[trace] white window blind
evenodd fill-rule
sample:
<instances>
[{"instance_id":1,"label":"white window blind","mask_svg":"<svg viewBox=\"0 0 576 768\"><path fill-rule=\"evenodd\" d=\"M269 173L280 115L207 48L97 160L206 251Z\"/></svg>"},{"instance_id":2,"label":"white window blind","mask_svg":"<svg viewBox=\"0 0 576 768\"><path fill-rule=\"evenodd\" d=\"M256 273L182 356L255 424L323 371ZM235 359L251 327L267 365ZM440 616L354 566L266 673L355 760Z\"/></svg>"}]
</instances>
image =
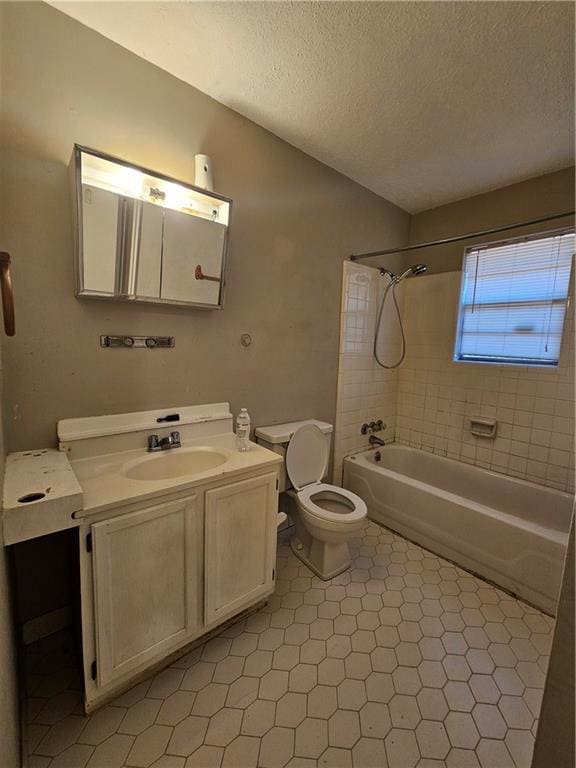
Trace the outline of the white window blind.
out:
<instances>
[{"instance_id":1,"label":"white window blind","mask_svg":"<svg viewBox=\"0 0 576 768\"><path fill-rule=\"evenodd\" d=\"M574 232L563 232L469 249L464 258L455 360L528 365L558 365L564 318L567 304L570 274L575 242Z\"/></svg>"}]
</instances>

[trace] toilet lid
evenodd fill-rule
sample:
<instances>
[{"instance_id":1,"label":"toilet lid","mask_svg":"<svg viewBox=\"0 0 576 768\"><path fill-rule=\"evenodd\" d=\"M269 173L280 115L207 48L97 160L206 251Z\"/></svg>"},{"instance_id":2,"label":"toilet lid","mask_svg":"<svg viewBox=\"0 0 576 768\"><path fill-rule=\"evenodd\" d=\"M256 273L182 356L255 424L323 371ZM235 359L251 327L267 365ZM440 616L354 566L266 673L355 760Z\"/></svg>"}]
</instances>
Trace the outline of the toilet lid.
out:
<instances>
[{"instance_id":1,"label":"toilet lid","mask_svg":"<svg viewBox=\"0 0 576 768\"><path fill-rule=\"evenodd\" d=\"M307 424L297 429L290 440L286 453L286 467L287 473L295 489L299 490L309 485L320 482L326 471L328 460L328 444L325 436L315 424Z\"/></svg>"}]
</instances>

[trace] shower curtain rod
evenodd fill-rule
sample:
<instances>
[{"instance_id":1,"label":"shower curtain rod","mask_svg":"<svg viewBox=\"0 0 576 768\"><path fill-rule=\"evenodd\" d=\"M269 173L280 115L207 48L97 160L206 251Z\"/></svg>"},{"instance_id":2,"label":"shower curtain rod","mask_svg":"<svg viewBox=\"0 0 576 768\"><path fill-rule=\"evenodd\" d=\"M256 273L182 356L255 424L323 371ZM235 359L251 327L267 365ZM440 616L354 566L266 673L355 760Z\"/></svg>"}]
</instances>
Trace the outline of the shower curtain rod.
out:
<instances>
[{"instance_id":1,"label":"shower curtain rod","mask_svg":"<svg viewBox=\"0 0 576 768\"><path fill-rule=\"evenodd\" d=\"M360 254L352 255L349 257L350 261L355 261L371 257L388 255L441 245L445 245L464 240L499 233L505 231L553 220L569 216L574 215L575 211L569 211L561 213L510 225L484 230L462 235L417 244Z\"/></svg>"}]
</instances>

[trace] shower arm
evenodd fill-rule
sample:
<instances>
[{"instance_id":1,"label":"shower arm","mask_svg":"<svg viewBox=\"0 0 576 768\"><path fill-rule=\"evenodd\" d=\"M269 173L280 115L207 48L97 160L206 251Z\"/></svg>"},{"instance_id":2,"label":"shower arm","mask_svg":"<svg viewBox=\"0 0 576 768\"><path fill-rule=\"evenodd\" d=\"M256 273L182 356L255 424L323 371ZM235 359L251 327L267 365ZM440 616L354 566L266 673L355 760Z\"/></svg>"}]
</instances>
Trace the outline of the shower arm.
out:
<instances>
[{"instance_id":1,"label":"shower arm","mask_svg":"<svg viewBox=\"0 0 576 768\"><path fill-rule=\"evenodd\" d=\"M523 227L567 217L568 216L574 216L575 210L561 213L500 227L478 231L475 232L427 242L383 250L358 254L353 254L348 258L352 262L372 257L389 255L399 253L407 252L424 248L450 244L473 238L485 236Z\"/></svg>"}]
</instances>

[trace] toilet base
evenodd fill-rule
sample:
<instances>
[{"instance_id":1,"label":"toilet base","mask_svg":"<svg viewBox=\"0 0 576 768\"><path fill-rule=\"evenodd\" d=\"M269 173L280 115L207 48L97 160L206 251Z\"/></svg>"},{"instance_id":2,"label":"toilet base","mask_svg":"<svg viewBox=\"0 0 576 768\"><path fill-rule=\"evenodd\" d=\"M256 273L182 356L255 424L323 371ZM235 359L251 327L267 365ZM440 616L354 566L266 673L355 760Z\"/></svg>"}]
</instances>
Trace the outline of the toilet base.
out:
<instances>
[{"instance_id":1,"label":"toilet base","mask_svg":"<svg viewBox=\"0 0 576 768\"><path fill-rule=\"evenodd\" d=\"M318 541L310 538L308 544L304 543L296 534L290 538L290 546L296 557L300 560L322 580L327 581L347 570L351 564L350 552L347 542L339 543L331 543Z\"/></svg>"}]
</instances>

